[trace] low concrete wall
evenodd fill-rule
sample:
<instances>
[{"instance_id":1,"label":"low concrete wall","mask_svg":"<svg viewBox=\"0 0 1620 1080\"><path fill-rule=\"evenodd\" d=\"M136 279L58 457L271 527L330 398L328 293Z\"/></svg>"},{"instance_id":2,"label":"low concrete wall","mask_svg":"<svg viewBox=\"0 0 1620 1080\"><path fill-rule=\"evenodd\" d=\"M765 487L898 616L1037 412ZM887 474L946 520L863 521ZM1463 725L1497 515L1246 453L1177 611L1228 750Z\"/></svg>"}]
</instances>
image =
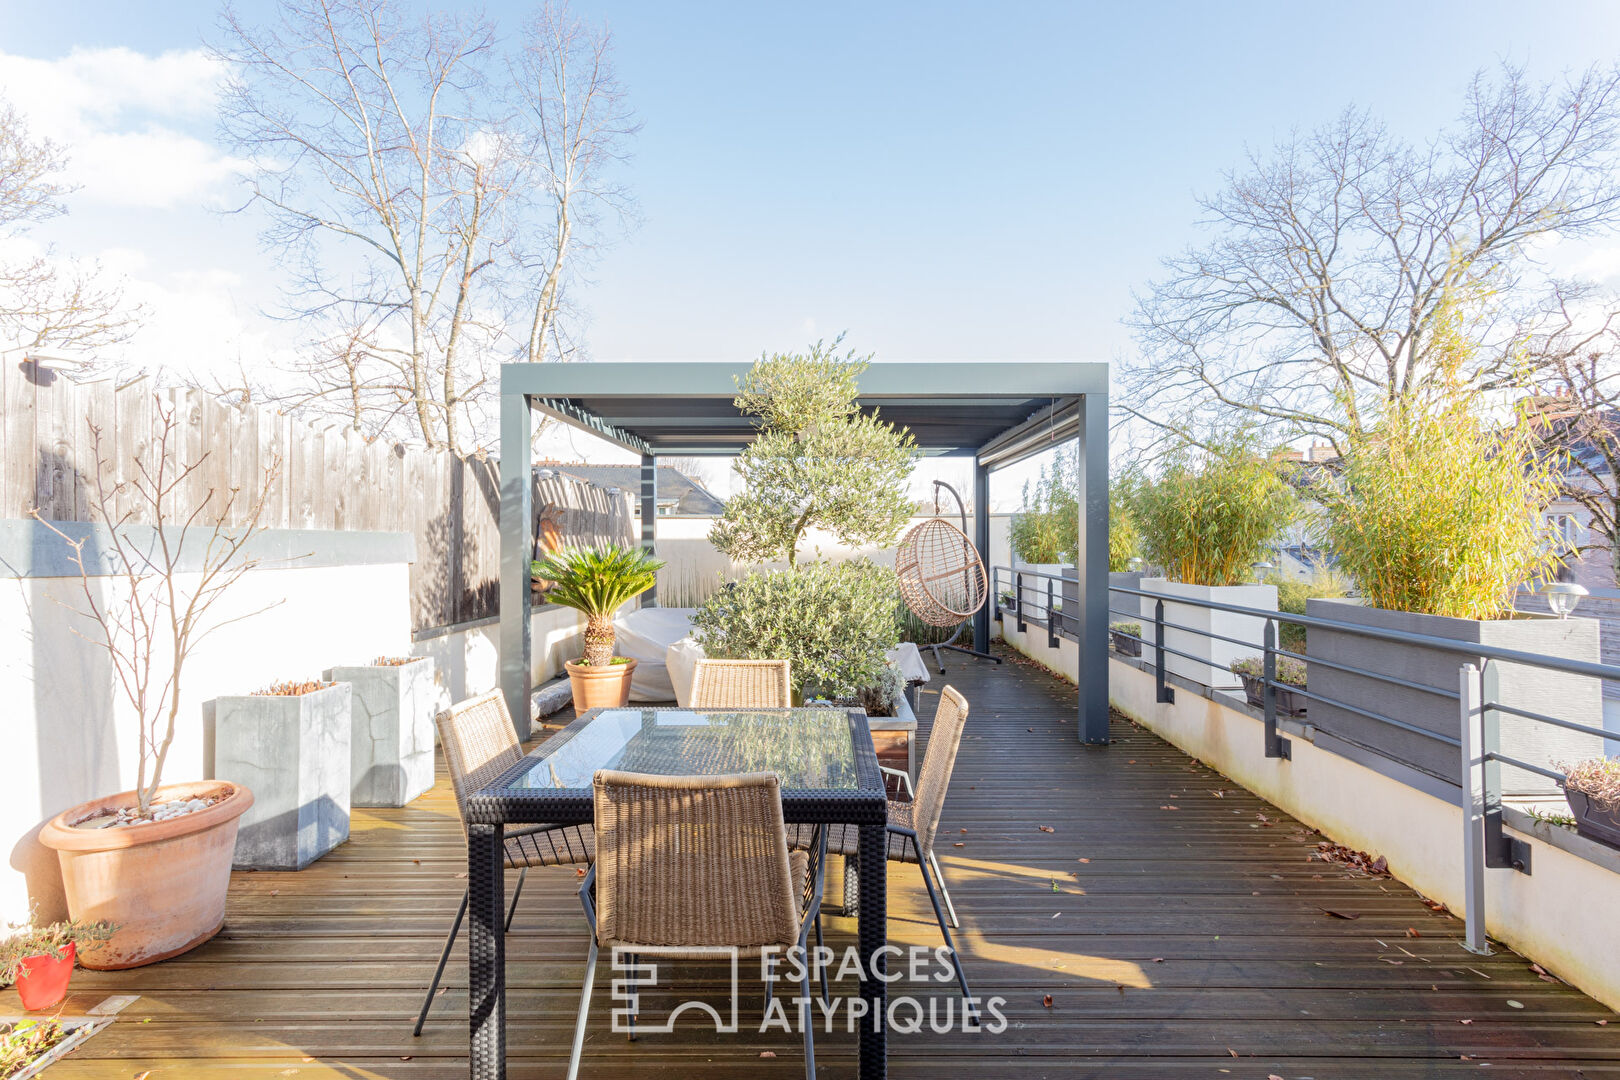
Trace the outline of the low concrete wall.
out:
<instances>
[{"instance_id":1,"label":"low concrete wall","mask_svg":"<svg viewBox=\"0 0 1620 1080\"><path fill-rule=\"evenodd\" d=\"M1110 697L1115 707L1160 736L1339 843L1386 858L1392 875L1455 911L1463 911L1462 817L1460 808L1439 784L1429 793L1311 743L1296 726L1288 725L1293 760L1265 759L1262 722L1247 706L1225 695L1205 695L1180 685L1173 704L1157 703L1153 675L1125 661L1110 658ZM1533 824L1518 812L1509 811L1510 832L1529 841L1533 849L1531 876L1504 869L1487 871L1486 922L1491 935L1612 1008L1620 1009L1620 919L1620 853L1567 832Z\"/></svg>"}]
</instances>

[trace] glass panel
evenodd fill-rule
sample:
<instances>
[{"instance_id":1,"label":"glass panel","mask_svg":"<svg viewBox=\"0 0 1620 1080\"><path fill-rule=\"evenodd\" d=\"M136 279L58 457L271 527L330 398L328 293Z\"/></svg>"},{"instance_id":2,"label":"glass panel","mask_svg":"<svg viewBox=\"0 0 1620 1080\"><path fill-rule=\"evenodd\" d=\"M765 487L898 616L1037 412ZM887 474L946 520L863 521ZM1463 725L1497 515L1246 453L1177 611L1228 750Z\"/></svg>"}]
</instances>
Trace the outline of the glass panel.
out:
<instances>
[{"instance_id":1,"label":"glass panel","mask_svg":"<svg viewBox=\"0 0 1620 1080\"><path fill-rule=\"evenodd\" d=\"M775 771L784 787L854 790L858 787L848 712L835 708L808 708L772 711L655 709L606 709L579 728L566 730L562 744L553 748L513 785L514 789L553 788L590 788L595 771L608 769L665 775L696 775Z\"/></svg>"}]
</instances>

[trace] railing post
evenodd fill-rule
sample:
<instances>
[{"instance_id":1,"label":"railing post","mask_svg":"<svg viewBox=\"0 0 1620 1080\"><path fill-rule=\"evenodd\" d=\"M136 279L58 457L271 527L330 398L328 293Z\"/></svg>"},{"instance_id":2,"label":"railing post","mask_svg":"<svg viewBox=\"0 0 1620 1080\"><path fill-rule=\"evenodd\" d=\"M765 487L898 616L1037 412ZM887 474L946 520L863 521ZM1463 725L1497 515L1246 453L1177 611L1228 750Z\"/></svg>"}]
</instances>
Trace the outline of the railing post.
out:
<instances>
[{"instance_id":1,"label":"railing post","mask_svg":"<svg viewBox=\"0 0 1620 1080\"><path fill-rule=\"evenodd\" d=\"M1277 723L1276 682L1276 644L1277 632L1275 620L1267 619L1264 626L1263 639L1264 656L1263 661L1263 704L1265 757L1291 760L1291 747L1289 741L1279 735Z\"/></svg>"},{"instance_id":2,"label":"railing post","mask_svg":"<svg viewBox=\"0 0 1620 1080\"><path fill-rule=\"evenodd\" d=\"M1485 800L1484 714L1478 668L1466 662L1459 669L1459 707L1460 711L1461 777L1460 795L1463 821L1463 842L1465 950L1487 956L1490 952L1485 927L1485 838L1483 824Z\"/></svg>"},{"instance_id":3,"label":"railing post","mask_svg":"<svg viewBox=\"0 0 1620 1080\"><path fill-rule=\"evenodd\" d=\"M1514 869L1527 875L1531 874L1531 848L1527 842L1507 836L1504 830L1501 796L1501 764L1494 756L1500 749L1500 712L1491 706L1500 700L1500 663L1486 659L1480 675L1481 693L1481 750L1484 761L1482 782L1483 790L1483 831L1486 868Z\"/></svg>"},{"instance_id":4,"label":"railing post","mask_svg":"<svg viewBox=\"0 0 1620 1080\"><path fill-rule=\"evenodd\" d=\"M1155 627L1155 660L1156 698L1159 703L1173 703L1175 699L1174 689L1167 684L1166 659L1165 650L1164 601L1160 599L1155 601L1154 623Z\"/></svg>"},{"instance_id":5,"label":"railing post","mask_svg":"<svg viewBox=\"0 0 1620 1080\"><path fill-rule=\"evenodd\" d=\"M1025 606L1023 602L1022 572L1015 572L1014 608L1017 618L1017 629L1019 633L1025 633L1027 629L1025 618Z\"/></svg>"},{"instance_id":6,"label":"railing post","mask_svg":"<svg viewBox=\"0 0 1620 1080\"><path fill-rule=\"evenodd\" d=\"M1049 576L1046 580L1047 589L1046 604L1048 647L1054 649L1058 648L1060 643L1058 635L1057 622L1061 616L1053 612L1053 581Z\"/></svg>"}]
</instances>

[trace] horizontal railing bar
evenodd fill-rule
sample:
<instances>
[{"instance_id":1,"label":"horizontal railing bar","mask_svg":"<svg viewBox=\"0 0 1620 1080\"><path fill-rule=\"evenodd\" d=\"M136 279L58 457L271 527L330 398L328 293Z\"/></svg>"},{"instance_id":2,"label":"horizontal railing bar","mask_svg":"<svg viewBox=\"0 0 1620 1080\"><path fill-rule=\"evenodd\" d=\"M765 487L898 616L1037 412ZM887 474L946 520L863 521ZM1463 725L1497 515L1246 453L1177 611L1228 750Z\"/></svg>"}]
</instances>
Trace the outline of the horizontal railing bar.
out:
<instances>
[{"instance_id":1,"label":"horizontal railing bar","mask_svg":"<svg viewBox=\"0 0 1620 1080\"><path fill-rule=\"evenodd\" d=\"M1491 752L1484 755L1485 759L1492 760L1524 770L1544 777L1553 780L1561 785L1565 783L1568 778L1564 774L1532 764L1499 752Z\"/></svg>"},{"instance_id":2,"label":"horizontal railing bar","mask_svg":"<svg viewBox=\"0 0 1620 1080\"><path fill-rule=\"evenodd\" d=\"M1277 648L1276 654L1311 664L1318 665L1413 690L1427 693L1454 701L1460 697L1458 691L1445 689L1414 682L1379 672L1333 661L1317 656L1295 653Z\"/></svg>"},{"instance_id":3,"label":"horizontal railing bar","mask_svg":"<svg viewBox=\"0 0 1620 1080\"><path fill-rule=\"evenodd\" d=\"M1479 644L1298 615L1281 615L1276 611L1168 595L1119 586L1109 586L1110 591L1178 604L1206 608L1255 617L1279 619L1309 628L1313 627L1396 643L1423 647L1460 656L1493 659L1604 679L1620 679L1620 666L1568 659Z\"/></svg>"},{"instance_id":4,"label":"horizontal railing bar","mask_svg":"<svg viewBox=\"0 0 1620 1080\"><path fill-rule=\"evenodd\" d=\"M1522 709L1498 702L1487 702L1484 707L1534 721L1542 722L1570 730L1609 739L1620 738L1620 732L1614 732Z\"/></svg>"},{"instance_id":5,"label":"horizontal railing bar","mask_svg":"<svg viewBox=\"0 0 1620 1080\"><path fill-rule=\"evenodd\" d=\"M1417 726L1340 701L1315 694L1304 688L1290 687L1293 692L1312 700L1357 714L1450 746L1460 748L1461 744L1460 738L1437 733ZM1324 729L1329 735L1334 733L1330 730Z\"/></svg>"}]
</instances>

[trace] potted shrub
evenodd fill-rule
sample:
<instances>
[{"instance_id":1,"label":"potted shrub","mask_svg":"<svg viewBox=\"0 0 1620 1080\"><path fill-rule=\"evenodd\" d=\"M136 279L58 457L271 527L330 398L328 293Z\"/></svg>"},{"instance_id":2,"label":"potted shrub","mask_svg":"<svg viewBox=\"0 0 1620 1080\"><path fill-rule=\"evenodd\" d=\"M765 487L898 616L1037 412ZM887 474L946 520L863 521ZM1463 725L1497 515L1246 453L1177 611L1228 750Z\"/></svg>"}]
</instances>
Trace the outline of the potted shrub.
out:
<instances>
[{"instance_id":1,"label":"potted shrub","mask_svg":"<svg viewBox=\"0 0 1620 1080\"><path fill-rule=\"evenodd\" d=\"M434 662L430 657L378 657L369 664L333 667L327 677L352 686L350 754L351 773L350 804L361 807L402 807L429 790L434 784L435 707Z\"/></svg>"},{"instance_id":2,"label":"potted shrub","mask_svg":"<svg viewBox=\"0 0 1620 1080\"><path fill-rule=\"evenodd\" d=\"M1303 663L1290 657L1278 656L1276 660L1276 683L1275 692L1276 707L1279 713L1295 717L1306 715L1307 699L1288 690L1287 686L1307 688L1307 671ZM1229 669L1241 679L1248 704L1256 708L1264 708L1264 657L1245 657L1232 663Z\"/></svg>"},{"instance_id":3,"label":"potted shrub","mask_svg":"<svg viewBox=\"0 0 1620 1080\"><path fill-rule=\"evenodd\" d=\"M83 946L95 947L109 939L117 928L106 922L59 922L43 926L12 926L13 934L0 943L0 981L15 985L25 1011L36 1011L50 1008L63 1001L79 950Z\"/></svg>"},{"instance_id":4,"label":"potted shrub","mask_svg":"<svg viewBox=\"0 0 1620 1080\"><path fill-rule=\"evenodd\" d=\"M350 823L352 687L346 682L293 681L278 683L249 695L220 697L216 701L215 776L251 787L257 796L254 807L243 816L235 848L235 864L238 868L300 870L348 839Z\"/></svg>"},{"instance_id":5,"label":"potted shrub","mask_svg":"<svg viewBox=\"0 0 1620 1080\"><path fill-rule=\"evenodd\" d=\"M565 662L576 712L594 708L628 705L635 660L613 655L615 640L613 619L619 608L653 586L662 563L640 548L610 545L600 549L568 549L534 562L533 576L553 582L546 600L580 611L586 618L583 656Z\"/></svg>"},{"instance_id":6,"label":"potted shrub","mask_svg":"<svg viewBox=\"0 0 1620 1080\"><path fill-rule=\"evenodd\" d=\"M1465 397L1457 395L1435 402L1395 402L1374 429L1351 442L1339 474L1320 481L1314 493L1322 507L1319 532L1359 591L1360 601L1309 599L1309 616L1572 659L1601 661L1597 621L1516 613L1512 600L1521 583L1550 574L1557 560L1542 511L1557 489L1548 463L1530 452L1533 435L1528 422L1497 424ZM1309 655L1454 694L1466 656L1317 628L1308 632ZM1455 703L1445 697L1318 664L1308 665L1312 692L1456 739L1460 723ZM1601 686L1596 679L1494 662L1488 668L1493 701L1597 727L1603 726ZM1314 726L1458 783L1461 767L1453 747L1320 701L1311 709ZM1601 739L1505 714L1498 716L1502 752L1539 765L1602 755ZM1501 771L1504 795L1556 794L1552 782L1505 765Z\"/></svg>"},{"instance_id":7,"label":"potted shrub","mask_svg":"<svg viewBox=\"0 0 1620 1080\"><path fill-rule=\"evenodd\" d=\"M1164 568L1164 577L1142 577L1139 589L1165 597L1165 621L1191 629L1165 629L1166 669L1205 686L1232 686L1230 663L1262 651L1265 619L1172 602L1178 597L1259 609L1277 610L1277 586L1249 582L1253 563L1295 515L1297 500L1275 464L1236 439L1207 450L1184 449L1173 456L1156 482L1143 485L1133 498L1136 519L1149 560ZM1141 621L1152 637L1156 600L1141 597ZM1170 652L1171 648L1199 657L1195 660Z\"/></svg>"},{"instance_id":8,"label":"potted shrub","mask_svg":"<svg viewBox=\"0 0 1620 1080\"><path fill-rule=\"evenodd\" d=\"M1570 766L1559 766L1566 776L1563 788L1579 834L1612 846L1620 847L1620 758L1588 758Z\"/></svg>"},{"instance_id":9,"label":"potted shrub","mask_svg":"<svg viewBox=\"0 0 1620 1080\"><path fill-rule=\"evenodd\" d=\"M1122 655L1137 657L1141 656L1141 627L1139 623L1115 622L1110 624L1110 636L1114 650Z\"/></svg>"},{"instance_id":10,"label":"potted shrub","mask_svg":"<svg viewBox=\"0 0 1620 1080\"><path fill-rule=\"evenodd\" d=\"M251 550L279 464L272 461L253 486L212 493L207 518L191 513L187 500L207 454L186 470L177 467L173 444L183 435L173 407L160 397L155 400L153 433L137 461L110 461L103 453L102 430L90 423L91 500L98 531L70 536L51 522L40 523L63 540L79 573L79 612L95 630L86 635L106 650L127 714L134 717L135 788L63 810L40 829L39 842L58 852L66 903L74 922L111 922L119 929L80 963L96 970L134 967L183 953L211 938L221 929L239 819L255 798L248 787L220 779L164 785L164 768L181 716L188 657L198 642L220 624L212 611L258 563ZM105 592L100 582L110 573L119 587Z\"/></svg>"}]
</instances>

